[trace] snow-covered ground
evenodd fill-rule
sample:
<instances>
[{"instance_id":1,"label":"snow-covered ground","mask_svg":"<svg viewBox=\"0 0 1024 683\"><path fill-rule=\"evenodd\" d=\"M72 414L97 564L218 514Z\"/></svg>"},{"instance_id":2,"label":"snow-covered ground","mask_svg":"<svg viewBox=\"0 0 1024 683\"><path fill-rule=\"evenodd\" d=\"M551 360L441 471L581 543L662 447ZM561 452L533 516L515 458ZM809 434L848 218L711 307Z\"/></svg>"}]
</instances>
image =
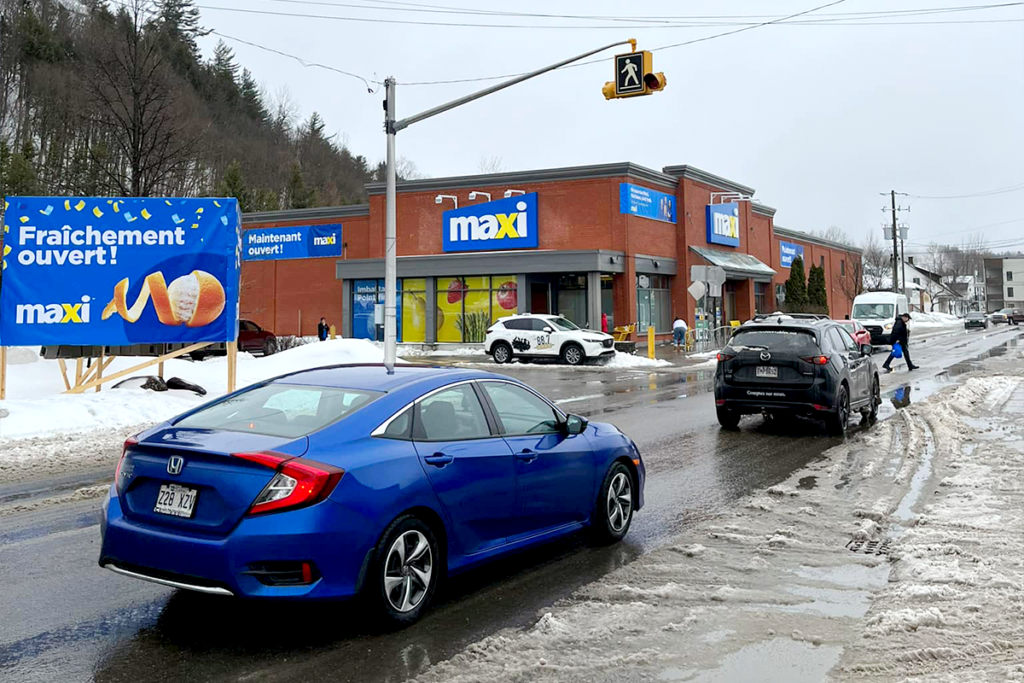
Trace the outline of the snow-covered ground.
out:
<instances>
[{"instance_id":1,"label":"snow-covered ground","mask_svg":"<svg viewBox=\"0 0 1024 683\"><path fill-rule=\"evenodd\" d=\"M919 312L912 312L909 327L910 332L918 336L929 335L945 331L958 331L963 330L964 321L953 315L935 312L931 313ZM911 337L911 344L914 338Z\"/></svg>"},{"instance_id":2,"label":"snow-covered ground","mask_svg":"<svg viewBox=\"0 0 1024 683\"><path fill-rule=\"evenodd\" d=\"M64 387L57 361L38 358L38 350L20 348L14 350L9 361L6 399L0 405L9 414L0 420L0 444L17 439L87 431L100 428L111 429L158 422L224 393L227 387L226 357L213 357L200 362L173 358L165 363L164 378L178 377L201 386L208 391L206 398L184 391L153 392L136 388L114 388L106 384L100 392L89 391L75 395L63 394ZM354 339L337 339L304 345L266 357L254 357L246 353L238 354L237 383L239 387L282 374L316 366L343 363L382 362L384 353L369 341ZM142 358L119 357L104 371L108 376L146 360ZM156 375L156 365L131 375ZM68 364L73 373L74 361Z\"/></svg>"},{"instance_id":3,"label":"snow-covered ground","mask_svg":"<svg viewBox=\"0 0 1024 683\"><path fill-rule=\"evenodd\" d=\"M397 356L405 358L453 356L458 357L481 356L486 356L485 350L481 347L456 346L448 345L442 345L434 349L425 348L415 345L399 344L397 347ZM382 344L378 343L379 348L383 348Z\"/></svg>"},{"instance_id":4,"label":"snow-covered ground","mask_svg":"<svg viewBox=\"0 0 1024 683\"><path fill-rule=\"evenodd\" d=\"M732 513L698 524L682 536L542 610L532 628L504 630L471 645L448 661L437 663L414 679L422 683L553 681L773 681L777 682L1024 681L1024 412L1024 362L1015 348L1012 356L986 360L984 372L851 437L779 485L740 502Z\"/></svg>"}]
</instances>

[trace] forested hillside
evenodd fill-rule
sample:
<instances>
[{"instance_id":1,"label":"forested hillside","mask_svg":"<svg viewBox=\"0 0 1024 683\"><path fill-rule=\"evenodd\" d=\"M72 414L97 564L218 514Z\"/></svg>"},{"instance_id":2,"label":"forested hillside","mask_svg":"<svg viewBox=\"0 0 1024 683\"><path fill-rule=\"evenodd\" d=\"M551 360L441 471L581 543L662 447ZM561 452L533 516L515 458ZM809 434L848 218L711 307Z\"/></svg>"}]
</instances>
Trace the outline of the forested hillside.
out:
<instances>
[{"instance_id":1,"label":"forested hillside","mask_svg":"<svg viewBox=\"0 0 1024 683\"><path fill-rule=\"evenodd\" d=\"M363 184L377 173L376 167L325 133L325 122L316 112L303 121L295 120L295 106L285 95L272 99L258 87L256 76L238 64L230 47L220 42L210 60L202 59L196 41L205 34L192 0L133 0L131 8L101 0L0 0L0 194L109 195L228 195L238 197L245 212L363 202Z\"/></svg>"}]
</instances>

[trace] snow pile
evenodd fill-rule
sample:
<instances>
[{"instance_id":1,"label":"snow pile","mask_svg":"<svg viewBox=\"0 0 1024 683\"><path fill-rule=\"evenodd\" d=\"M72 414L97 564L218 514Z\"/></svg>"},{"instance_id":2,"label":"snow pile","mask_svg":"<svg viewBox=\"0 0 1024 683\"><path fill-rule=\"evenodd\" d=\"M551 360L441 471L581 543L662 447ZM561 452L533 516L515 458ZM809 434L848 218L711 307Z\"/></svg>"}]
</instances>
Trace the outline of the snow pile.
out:
<instances>
[{"instance_id":1,"label":"snow pile","mask_svg":"<svg viewBox=\"0 0 1024 683\"><path fill-rule=\"evenodd\" d=\"M923 627L941 627L945 624L945 620L940 610L936 606L923 609L908 608L884 612L868 621L866 634L872 636L886 636L899 631L915 631Z\"/></svg>"},{"instance_id":2,"label":"snow pile","mask_svg":"<svg viewBox=\"0 0 1024 683\"><path fill-rule=\"evenodd\" d=\"M227 386L226 357L211 357L201 363L177 358L165 362L164 377L176 376L205 388L209 394L205 397L182 391L155 392L138 389L113 389L109 383L98 393L91 390L81 394L63 394L64 387L57 361L40 359L35 362L12 365L8 368L7 400L1 405L10 414L0 422L0 442L36 436L138 425L162 421L226 392ZM245 353L238 354L237 385L241 387L282 374L325 365L352 363L378 363L383 361L383 352L367 340L337 339L298 347L266 357L254 357ZM107 376L147 360L135 357L117 357L105 371ZM156 365L131 374L136 375L156 374Z\"/></svg>"},{"instance_id":3,"label":"snow pile","mask_svg":"<svg viewBox=\"0 0 1024 683\"><path fill-rule=\"evenodd\" d=\"M614 354L602 367L613 368L642 368L671 366L673 364L666 360L657 358L651 359L644 356L630 354L617 351Z\"/></svg>"},{"instance_id":4,"label":"snow pile","mask_svg":"<svg viewBox=\"0 0 1024 683\"><path fill-rule=\"evenodd\" d=\"M397 356L404 358L435 357L453 357L486 356L484 349L480 347L456 346L449 347L441 346L433 349L410 345L400 345L397 346Z\"/></svg>"},{"instance_id":5,"label":"snow pile","mask_svg":"<svg viewBox=\"0 0 1024 683\"><path fill-rule=\"evenodd\" d=\"M948 331L955 331L963 328L963 321L955 316L947 314L935 312L912 312L909 327L910 332L929 333ZM913 336L910 341L913 342Z\"/></svg>"}]
</instances>

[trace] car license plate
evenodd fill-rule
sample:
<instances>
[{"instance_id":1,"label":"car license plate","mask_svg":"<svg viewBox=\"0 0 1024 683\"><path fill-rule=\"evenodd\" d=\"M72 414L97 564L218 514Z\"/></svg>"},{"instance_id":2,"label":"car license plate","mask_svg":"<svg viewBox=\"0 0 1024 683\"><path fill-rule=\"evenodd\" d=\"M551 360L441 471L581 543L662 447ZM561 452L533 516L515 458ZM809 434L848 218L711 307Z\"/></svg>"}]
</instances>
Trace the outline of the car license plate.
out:
<instances>
[{"instance_id":1,"label":"car license plate","mask_svg":"<svg viewBox=\"0 0 1024 683\"><path fill-rule=\"evenodd\" d=\"M197 498L197 490L175 484L163 484L160 488L154 509L156 513L187 518L192 518Z\"/></svg>"},{"instance_id":2,"label":"car license plate","mask_svg":"<svg viewBox=\"0 0 1024 683\"><path fill-rule=\"evenodd\" d=\"M756 377L775 378L779 377L778 376L778 367L774 366L756 366Z\"/></svg>"}]
</instances>

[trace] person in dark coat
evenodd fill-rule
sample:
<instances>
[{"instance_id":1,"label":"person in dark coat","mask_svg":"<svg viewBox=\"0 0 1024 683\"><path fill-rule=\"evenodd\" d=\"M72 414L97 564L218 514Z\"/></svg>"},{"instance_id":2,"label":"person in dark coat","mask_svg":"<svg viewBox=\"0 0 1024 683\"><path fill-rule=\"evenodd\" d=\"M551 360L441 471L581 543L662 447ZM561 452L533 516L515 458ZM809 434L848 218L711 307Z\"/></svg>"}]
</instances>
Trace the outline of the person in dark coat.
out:
<instances>
[{"instance_id":1,"label":"person in dark coat","mask_svg":"<svg viewBox=\"0 0 1024 683\"><path fill-rule=\"evenodd\" d=\"M329 327L324 317L321 317L320 321L318 324L318 337L321 342L327 340L329 332Z\"/></svg>"},{"instance_id":2,"label":"person in dark coat","mask_svg":"<svg viewBox=\"0 0 1024 683\"><path fill-rule=\"evenodd\" d=\"M907 362L908 371L916 370L918 366L913 364L910 356L908 344L908 332L907 323L910 319L910 314L905 312L896 318L890 336L890 342L893 346L898 342L902 348L903 354L903 359ZM892 351L883 364L883 368L887 373L892 371L890 366L894 358Z\"/></svg>"}]
</instances>

